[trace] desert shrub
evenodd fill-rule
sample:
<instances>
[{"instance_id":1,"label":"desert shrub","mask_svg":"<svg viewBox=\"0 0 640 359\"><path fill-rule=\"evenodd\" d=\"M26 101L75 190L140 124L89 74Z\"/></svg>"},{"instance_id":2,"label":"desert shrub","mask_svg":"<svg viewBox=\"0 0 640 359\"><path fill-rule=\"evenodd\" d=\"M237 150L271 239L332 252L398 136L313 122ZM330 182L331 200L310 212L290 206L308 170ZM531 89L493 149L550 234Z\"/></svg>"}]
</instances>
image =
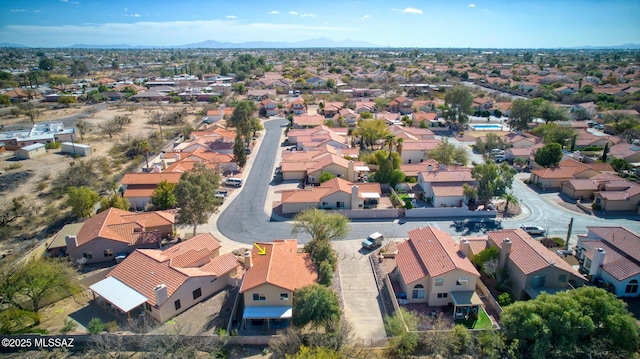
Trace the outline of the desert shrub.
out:
<instances>
[{"instance_id":1,"label":"desert shrub","mask_svg":"<svg viewBox=\"0 0 640 359\"><path fill-rule=\"evenodd\" d=\"M89 333L94 334L98 334L104 331L105 329L105 324L98 318L93 317L95 318L92 318L88 325L87 329L88 329Z\"/></svg>"}]
</instances>

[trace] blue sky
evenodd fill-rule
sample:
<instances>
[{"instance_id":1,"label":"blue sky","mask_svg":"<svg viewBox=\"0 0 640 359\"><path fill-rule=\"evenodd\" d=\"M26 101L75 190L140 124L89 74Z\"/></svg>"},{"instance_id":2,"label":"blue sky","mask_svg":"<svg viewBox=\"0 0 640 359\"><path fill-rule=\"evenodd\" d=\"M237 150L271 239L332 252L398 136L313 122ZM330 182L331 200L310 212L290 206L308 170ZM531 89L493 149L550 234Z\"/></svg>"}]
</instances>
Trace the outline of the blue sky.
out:
<instances>
[{"instance_id":1,"label":"blue sky","mask_svg":"<svg viewBox=\"0 0 640 359\"><path fill-rule=\"evenodd\" d=\"M298 41L321 37L337 40L360 40L383 46L402 47L552 48L588 45L601 46L640 43L640 0L502 0L486 1L474 0L350 1L272 1L266 2L239 0L126 0L0 0L0 42L17 43L35 47L55 47L76 44L117 44L171 46L211 40L228 42L267 41Z\"/></svg>"}]
</instances>

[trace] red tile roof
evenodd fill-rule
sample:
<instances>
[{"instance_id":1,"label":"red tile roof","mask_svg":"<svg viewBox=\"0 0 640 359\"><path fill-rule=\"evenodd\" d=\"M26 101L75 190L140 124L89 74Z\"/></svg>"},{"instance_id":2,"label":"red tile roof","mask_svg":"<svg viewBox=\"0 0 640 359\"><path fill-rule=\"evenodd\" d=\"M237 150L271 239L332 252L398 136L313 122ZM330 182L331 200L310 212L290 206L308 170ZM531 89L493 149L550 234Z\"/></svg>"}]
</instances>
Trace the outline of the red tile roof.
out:
<instances>
[{"instance_id":1,"label":"red tile roof","mask_svg":"<svg viewBox=\"0 0 640 359\"><path fill-rule=\"evenodd\" d=\"M168 298L191 277L204 276L220 276L230 272L238 267L239 263L234 255L230 253L213 259L210 258L214 251L220 247L219 243L212 235L207 233L195 237L164 250L137 250L132 253L121 263L114 268L107 276L112 276L144 295L148 299L148 303L152 305L160 305L164 303L156 303L154 288L161 284L167 285Z\"/></svg>"},{"instance_id":2,"label":"red tile roof","mask_svg":"<svg viewBox=\"0 0 640 359\"><path fill-rule=\"evenodd\" d=\"M640 266L637 261L635 261L627 257L623 251L607 242L599 240L582 240L581 243L585 249L583 253L586 257L592 260L593 258L594 251L601 247L605 252L604 261L601 268L619 281L622 281L630 277L640 274Z\"/></svg>"},{"instance_id":3,"label":"red tile roof","mask_svg":"<svg viewBox=\"0 0 640 359\"><path fill-rule=\"evenodd\" d=\"M636 260L640 262L640 236L637 234L624 227L593 226L587 226L590 235L589 238L599 238L618 248L622 251ZM591 236L592 234L596 236Z\"/></svg>"},{"instance_id":4,"label":"red tile roof","mask_svg":"<svg viewBox=\"0 0 640 359\"><path fill-rule=\"evenodd\" d=\"M151 184L156 185L165 180L169 183L173 183L177 184L179 182L181 175L180 173L165 173L167 172L157 173L152 172L148 173L126 173L121 181L122 185L140 185Z\"/></svg>"},{"instance_id":5,"label":"red tile roof","mask_svg":"<svg viewBox=\"0 0 640 359\"><path fill-rule=\"evenodd\" d=\"M309 254L305 253L297 253L297 240L292 239L288 240L274 240L273 242L257 243L262 247L266 249L266 254L262 255L258 254L258 250L255 245L251 254L253 266L247 269L240 290L241 293L265 284L269 284L292 291L294 290L317 282L317 272L316 267L311 261Z\"/></svg>"},{"instance_id":6,"label":"red tile roof","mask_svg":"<svg viewBox=\"0 0 640 359\"><path fill-rule=\"evenodd\" d=\"M396 260L398 268L401 273L405 283L410 283L425 277L427 275L433 278L448 272L458 269L479 277L480 275L469 259L463 256L459 251L459 249L452 237L447 233L433 227L426 227L415 229L409 232L409 239L398 245L398 253L396 256Z\"/></svg>"},{"instance_id":7,"label":"red tile roof","mask_svg":"<svg viewBox=\"0 0 640 359\"><path fill-rule=\"evenodd\" d=\"M566 262L556 254L547 249L544 245L519 228L517 229L506 229L498 231L492 231L487 233L490 242L499 248L502 248L503 240L509 238L512 243L511 251L509 255L509 261L518 268L526 275L550 266L554 266L573 274L577 276L582 276Z\"/></svg>"}]
</instances>

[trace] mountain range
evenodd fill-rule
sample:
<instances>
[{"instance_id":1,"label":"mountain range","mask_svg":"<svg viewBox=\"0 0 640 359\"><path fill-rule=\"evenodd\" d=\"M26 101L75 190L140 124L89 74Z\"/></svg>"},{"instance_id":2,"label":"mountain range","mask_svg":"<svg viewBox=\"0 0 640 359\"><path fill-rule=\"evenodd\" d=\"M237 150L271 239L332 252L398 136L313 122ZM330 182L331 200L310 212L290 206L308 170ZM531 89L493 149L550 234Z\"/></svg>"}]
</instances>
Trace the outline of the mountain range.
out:
<instances>
[{"instance_id":1,"label":"mountain range","mask_svg":"<svg viewBox=\"0 0 640 359\"><path fill-rule=\"evenodd\" d=\"M78 49L168 49L172 48L181 49L195 49L199 48L214 49L238 49L242 48L251 49L274 49L297 48L367 48L390 47L362 41L348 39L339 41L332 40L327 38L322 37L313 39L294 42L278 42L256 41L236 43L232 42L222 42L214 40L209 40L201 42L180 45L168 46L139 45L121 44L75 44L67 47ZM565 47L564 49L578 50L582 49L586 50L607 49L621 50L626 49L635 50L640 49L640 44L630 43L625 44L608 46L592 46L588 45L575 47ZM0 48L29 48L29 46L13 43L0 43Z\"/></svg>"}]
</instances>

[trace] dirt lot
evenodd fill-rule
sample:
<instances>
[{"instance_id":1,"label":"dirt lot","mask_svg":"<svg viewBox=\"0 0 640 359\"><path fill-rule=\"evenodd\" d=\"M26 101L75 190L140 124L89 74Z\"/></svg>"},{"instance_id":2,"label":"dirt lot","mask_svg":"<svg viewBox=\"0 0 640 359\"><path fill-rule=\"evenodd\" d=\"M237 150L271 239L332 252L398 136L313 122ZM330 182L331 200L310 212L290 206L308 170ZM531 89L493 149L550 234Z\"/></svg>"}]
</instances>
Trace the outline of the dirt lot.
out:
<instances>
[{"instance_id":1,"label":"dirt lot","mask_svg":"<svg viewBox=\"0 0 640 359\"><path fill-rule=\"evenodd\" d=\"M80 105L65 109L51 109L43 108L36 122L68 120L77 120L78 116L83 116L88 126L82 139L79 135L77 142L89 145L94 149L91 158L105 157L110 159L114 173L125 168L124 164L115 162L109 152L115 144L127 138L135 138L147 136L160 128L156 125L148 124L150 111L158 111L164 113L187 108L185 123L194 123L200 108L184 105L154 104L130 104L119 107L113 104L94 106L96 113L88 113L89 105ZM0 206L6 209L14 198L25 195L39 212L43 212L45 206L50 206L49 211L67 211L66 206L59 200L54 202L39 195L48 190L57 175L67 169L74 160L70 155L64 154L57 149L47 150L47 154L34 159L17 161L10 150L0 154ZM118 115L130 116L131 123L112 138L101 132L100 126ZM36 241L41 241L50 233L44 234L45 222L33 229L34 223L20 223L26 238L36 238ZM0 241L0 251L22 252L27 247L32 247L38 244L22 241ZM31 121L25 117L2 117L0 123L5 126L15 126L26 128L31 127ZM175 128L163 126L163 133L169 132ZM24 232L27 228L32 231L28 233Z\"/></svg>"}]
</instances>

